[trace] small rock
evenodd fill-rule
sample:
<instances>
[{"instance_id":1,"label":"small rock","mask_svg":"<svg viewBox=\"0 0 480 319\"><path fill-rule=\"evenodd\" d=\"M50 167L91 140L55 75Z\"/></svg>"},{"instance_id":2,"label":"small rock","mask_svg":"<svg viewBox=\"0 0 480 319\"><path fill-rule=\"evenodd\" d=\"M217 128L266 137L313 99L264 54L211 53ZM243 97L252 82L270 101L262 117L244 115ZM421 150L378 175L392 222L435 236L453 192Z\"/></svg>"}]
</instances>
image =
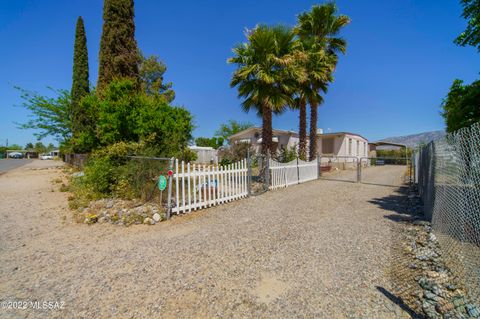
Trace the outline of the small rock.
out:
<instances>
[{"instance_id":1,"label":"small rock","mask_svg":"<svg viewBox=\"0 0 480 319\"><path fill-rule=\"evenodd\" d=\"M434 283L426 278L425 277L421 277L418 281L418 283L423 289L428 290L432 290L433 288Z\"/></svg>"},{"instance_id":2,"label":"small rock","mask_svg":"<svg viewBox=\"0 0 480 319\"><path fill-rule=\"evenodd\" d=\"M435 306L435 310L441 314L444 314L453 310L454 309L454 305L450 302L443 300L442 300Z\"/></svg>"},{"instance_id":3,"label":"small rock","mask_svg":"<svg viewBox=\"0 0 480 319\"><path fill-rule=\"evenodd\" d=\"M427 299L435 301L438 301L440 298L436 295L430 291L429 292L428 290L424 292L424 297Z\"/></svg>"},{"instance_id":4,"label":"small rock","mask_svg":"<svg viewBox=\"0 0 480 319\"><path fill-rule=\"evenodd\" d=\"M463 298L462 297L458 297L460 298L457 298L453 300L453 305L454 303L455 308L462 307L465 305L465 302Z\"/></svg>"},{"instance_id":5,"label":"small rock","mask_svg":"<svg viewBox=\"0 0 480 319\"><path fill-rule=\"evenodd\" d=\"M161 218L160 214L156 213L153 214L153 219L155 222L159 222L161 219Z\"/></svg>"},{"instance_id":6,"label":"small rock","mask_svg":"<svg viewBox=\"0 0 480 319\"><path fill-rule=\"evenodd\" d=\"M480 309L472 304L467 304L466 307L467 311L469 315L475 318L478 318L480 315Z\"/></svg>"},{"instance_id":7,"label":"small rock","mask_svg":"<svg viewBox=\"0 0 480 319\"><path fill-rule=\"evenodd\" d=\"M448 290L453 291L457 289L457 287L453 284L449 283L444 286L448 289Z\"/></svg>"},{"instance_id":8,"label":"small rock","mask_svg":"<svg viewBox=\"0 0 480 319\"><path fill-rule=\"evenodd\" d=\"M152 219L148 217L146 218L145 218L143 222L144 224L153 225L155 224L155 221Z\"/></svg>"},{"instance_id":9,"label":"small rock","mask_svg":"<svg viewBox=\"0 0 480 319\"><path fill-rule=\"evenodd\" d=\"M416 220L413 223L414 225L427 226L431 224L427 221L421 220Z\"/></svg>"},{"instance_id":10,"label":"small rock","mask_svg":"<svg viewBox=\"0 0 480 319\"><path fill-rule=\"evenodd\" d=\"M105 223L107 221L105 217L101 217L98 219L98 223Z\"/></svg>"},{"instance_id":11,"label":"small rock","mask_svg":"<svg viewBox=\"0 0 480 319\"><path fill-rule=\"evenodd\" d=\"M108 210L109 209L112 208L114 204L113 200L108 200L105 206Z\"/></svg>"}]
</instances>

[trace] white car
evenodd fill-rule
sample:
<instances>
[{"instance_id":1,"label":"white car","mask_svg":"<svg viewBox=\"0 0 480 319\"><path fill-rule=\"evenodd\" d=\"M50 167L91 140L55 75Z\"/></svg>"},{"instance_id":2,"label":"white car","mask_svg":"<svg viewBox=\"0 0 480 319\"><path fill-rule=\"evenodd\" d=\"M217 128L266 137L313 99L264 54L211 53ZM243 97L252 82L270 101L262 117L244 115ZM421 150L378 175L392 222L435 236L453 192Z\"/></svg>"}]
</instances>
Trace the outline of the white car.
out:
<instances>
[{"instance_id":1,"label":"white car","mask_svg":"<svg viewBox=\"0 0 480 319\"><path fill-rule=\"evenodd\" d=\"M46 154L44 154L40 156L40 159L43 160L52 160L54 159L52 155Z\"/></svg>"},{"instance_id":2,"label":"white car","mask_svg":"<svg viewBox=\"0 0 480 319\"><path fill-rule=\"evenodd\" d=\"M8 154L9 159L10 158L19 159L23 158L23 154L19 152L12 152Z\"/></svg>"}]
</instances>

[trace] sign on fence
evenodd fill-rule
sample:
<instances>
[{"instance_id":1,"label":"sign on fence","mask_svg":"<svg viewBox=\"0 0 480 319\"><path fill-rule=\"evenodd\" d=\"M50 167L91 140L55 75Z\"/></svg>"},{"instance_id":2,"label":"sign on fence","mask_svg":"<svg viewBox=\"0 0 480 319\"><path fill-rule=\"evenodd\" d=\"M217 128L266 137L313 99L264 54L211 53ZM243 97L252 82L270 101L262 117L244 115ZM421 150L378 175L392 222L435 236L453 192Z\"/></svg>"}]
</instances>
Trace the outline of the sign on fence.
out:
<instances>
[{"instance_id":1,"label":"sign on fence","mask_svg":"<svg viewBox=\"0 0 480 319\"><path fill-rule=\"evenodd\" d=\"M167 185L167 178L166 180L165 176L161 175L159 178L158 185L160 191L166 190L165 189Z\"/></svg>"}]
</instances>

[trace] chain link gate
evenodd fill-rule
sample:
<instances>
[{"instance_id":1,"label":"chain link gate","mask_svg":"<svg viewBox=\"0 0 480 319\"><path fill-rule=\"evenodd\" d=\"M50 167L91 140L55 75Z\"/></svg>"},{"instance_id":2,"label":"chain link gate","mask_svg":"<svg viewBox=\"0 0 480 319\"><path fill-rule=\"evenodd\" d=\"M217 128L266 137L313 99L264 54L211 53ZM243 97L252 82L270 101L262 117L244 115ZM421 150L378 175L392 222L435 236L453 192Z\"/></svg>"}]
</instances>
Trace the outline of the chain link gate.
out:
<instances>
[{"instance_id":1,"label":"chain link gate","mask_svg":"<svg viewBox=\"0 0 480 319\"><path fill-rule=\"evenodd\" d=\"M358 182L375 185L399 187L411 184L413 172L410 159L399 157L362 157L359 162L358 169Z\"/></svg>"},{"instance_id":2,"label":"chain link gate","mask_svg":"<svg viewBox=\"0 0 480 319\"><path fill-rule=\"evenodd\" d=\"M319 167L319 178L321 179L353 182L357 182L358 180L357 172L358 168L358 157L352 156L327 156L323 155L318 157Z\"/></svg>"}]
</instances>

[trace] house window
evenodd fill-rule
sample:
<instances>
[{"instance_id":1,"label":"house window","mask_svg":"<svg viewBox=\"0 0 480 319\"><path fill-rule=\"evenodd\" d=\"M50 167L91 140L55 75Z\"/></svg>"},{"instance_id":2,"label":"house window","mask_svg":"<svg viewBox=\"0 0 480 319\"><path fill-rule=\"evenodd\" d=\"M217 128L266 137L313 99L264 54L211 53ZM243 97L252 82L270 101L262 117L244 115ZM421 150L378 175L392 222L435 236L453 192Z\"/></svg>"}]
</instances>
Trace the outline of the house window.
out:
<instances>
[{"instance_id":1,"label":"house window","mask_svg":"<svg viewBox=\"0 0 480 319\"><path fill-rule=\"evenodd\" d=\"M323 138L322 141L322 153L325 154L333 154L334 152L334 138Z\"/></svg>"}]
</instances>

